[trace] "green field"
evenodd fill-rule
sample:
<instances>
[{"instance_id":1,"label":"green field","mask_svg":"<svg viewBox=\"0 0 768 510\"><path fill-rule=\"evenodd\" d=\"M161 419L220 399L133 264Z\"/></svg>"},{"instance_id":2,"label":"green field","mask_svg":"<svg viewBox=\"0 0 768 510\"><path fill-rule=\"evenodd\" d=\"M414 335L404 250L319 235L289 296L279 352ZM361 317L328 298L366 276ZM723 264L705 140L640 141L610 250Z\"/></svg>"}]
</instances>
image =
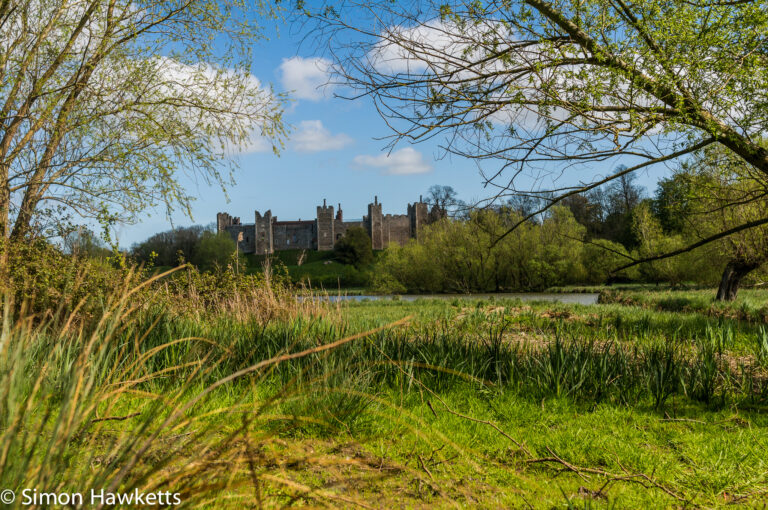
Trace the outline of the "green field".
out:
<instances>
[{"instance_id":1,"label":"green field","mask_svg":"<svg viewBox=\"0 0 768 510\"><path fill-rule=\"evenodd\" d=\"M6 487L19 487L38 476L63 489L100 486L118 478L117 487L175 487L189 505L216 508L240 506L256 497L267 507L289 505L524 508L610 507L614 508L717 507L737 503L761 506L768 493L768 334L761 323L691 311L665 311L649 304L566 305L499 300L364 301L323 306L290 304L290 299L274 306L294 307L282 316L220 313L182 317L157 307L129 313L121 305L96 328L73 337L54 323L5 328L3 366L55 366L36 382L6 369L2 381L6 396L3 443L7 452L0 480ZM668 300L668 293L643 292L649 302ZM680 293L679 299L698 299L696 293ZM26 345L24 350L9 350L8 345ZM278 356L304 352L291 360Z\"/></svg>"},{"instance_id":2,"label":"green field","mask_svg":"<svg viewBox=\"0 0 768 510\"><path fill-rule=\"evenodd\" d=\"M334 251L321 252L312 250L281 250L270 256L270 263L275 266L283 266L294 283L317 290L356 289L363 289L368 283L368 275L365 270L359 270L353 266L339 263L334 258ZM265 260L264 256L249 254L245 256L248 272L257 273L262 271Z\"/></svg>"}]
</instances>

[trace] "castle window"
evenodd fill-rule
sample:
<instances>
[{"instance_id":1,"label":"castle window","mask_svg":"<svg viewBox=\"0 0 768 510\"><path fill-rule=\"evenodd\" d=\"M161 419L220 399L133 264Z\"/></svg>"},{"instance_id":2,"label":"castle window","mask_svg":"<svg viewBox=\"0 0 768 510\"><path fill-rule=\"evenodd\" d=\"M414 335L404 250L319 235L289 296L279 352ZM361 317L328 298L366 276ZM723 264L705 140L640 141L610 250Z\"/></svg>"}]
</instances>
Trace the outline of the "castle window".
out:
<instances>
[{"instance_id":1,"label":"castle window","mask_svg":"<svg viewBox=\"0 0 768 510\"><path fill-rule=\"evenodd\" d=\"M340 240L342 236L342 234L337 234L336 236L336 240Z\"/></svg>"}]
</instances>

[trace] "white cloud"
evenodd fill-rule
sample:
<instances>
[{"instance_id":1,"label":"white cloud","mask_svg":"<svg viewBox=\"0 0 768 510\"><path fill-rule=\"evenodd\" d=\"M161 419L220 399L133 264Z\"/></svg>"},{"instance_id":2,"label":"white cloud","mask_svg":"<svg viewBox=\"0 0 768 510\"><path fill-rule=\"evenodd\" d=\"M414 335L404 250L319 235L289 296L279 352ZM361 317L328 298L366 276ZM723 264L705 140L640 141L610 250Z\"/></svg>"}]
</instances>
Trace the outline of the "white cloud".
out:
<instances>
[{"instance_id":1,"label":"white cloud","mask_svg":"<svg viewBox=\"0 0 768 510\"><path fill-rule=\"evenodd\" d=\"M298 56L283 60L280 66L281 80L284 88L293 92L296 98L317 101L329 97L333 87L329 82L331 62L326 59L318 57L310 58L303 58Z\"/></svg>"},{"instance_id":2,"label":"white cloud","mask_svg":"<svg viewBox=\"0 0 768 510\"><path fill-rule=\"evenodd\" d=\"M389 27L380 34L380 39L368 54L368 61L376 70L387 73L419 74L428 70L432 71L455 72L461 77L470 76L479 70L488 70L486 66L479 66L475 63L487 56L487 50L476 43L489 39L504 41L512 39L511 31L499 21L487 20L464 27L457 26L454 22L444 22L440 20L432 20L423 24L409 27L397 25ZM475 62L471 67L463 68L466 62ZM496 61L489 59L489 65L495 65Z\"/></svg>"},{"instance_id":3,"label":"white cloud","mask_svg":"<svg viewBox=\"0 0 768 510\"><path fill-rule=\"evenodd\" d=\"M621 111L587 110L574 120L571 111L558 107L537 107L537 103L547 105L557 101L568 101L575 104L593 104L597 107L631 104L642 106L663 106L659 101L647 95L628 82L613 83L593 72L583 75L584 65L546 65L568 56L578 59L581 55L571 48L563 47L553 51L548 45L528 44L518 38L513 30L497 20L485 19L476 24L458 25L453 22L434 19L415 26L393 25L379 33L379 39L366 54L367 61L373 70L391 78L420 80L426 75L438 76L429 87L455 98L455 90L463 86L495 92L487 97L488 104L478 101L470 114L491 121L498 126L513 126L529 132L533 136L539 136L547 121L560 122L579 128L584 120L593 125L627 126L631 120L630 115ZM647 66L643 58L629 53L626 57L640 68ZM597 81L602 79L602 97L591 92ZM511 71L530 67L531 72ZM536 70L536 63L541 64L542 70ZM654 75L660 70L654 69L649 73Z\"/></svg>"},{"instance_id":4,"label":"white cloud","mask_svg":"<svg viewBox=\"0 0 768 510\"><path fill-rule=\"evenodd\" d=\"M341 133L335 135L325 128L320 120L308 120L300 122L298 130L292 138L293 148L300 152L314 152L339 150L351 144L354 140L345 134Z\"/></svg>"},{"instance_id":5,"label":"white cloud","mask_svg":"<svg viewBox=\"0 0 768 510\"><path fill-rule=\"evenodd\" d=\"M225 154L229 157L246 154L255 153L264 153L273 151L273 143L267 138L253 131L247 140L240 145L229 144L225 146Z\"/></svg>"},{"instance_id":6,"label":"white cloud","mask_svg":"<svg viewBox=\"0 0 768 510\"><path fill-rule=\"evenodd\" d=\"M378 168L383 174L392 175L406 175L427 173L432 171L432 166L424 161L422 154L410 147L407 147L389 154L383 154L375 156L367 155L359 155L354 158L354 163L360 166L364 166Z\"/></svg>"}]
</instances>

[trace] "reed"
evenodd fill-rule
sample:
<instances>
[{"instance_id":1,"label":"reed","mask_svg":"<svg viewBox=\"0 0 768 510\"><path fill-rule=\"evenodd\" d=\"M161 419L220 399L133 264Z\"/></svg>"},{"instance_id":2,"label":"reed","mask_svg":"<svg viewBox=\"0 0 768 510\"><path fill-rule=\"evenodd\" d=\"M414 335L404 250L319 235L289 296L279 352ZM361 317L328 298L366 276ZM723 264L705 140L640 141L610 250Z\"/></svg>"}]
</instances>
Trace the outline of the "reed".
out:
<instances>
[{"instance_id":1,"label":"reed","mask_svg":"<svg viewBox=\"0 0 768 510\"><path fill-rule=\"evenodd\" d=\"M313 321L306 306L274 293L271 288L249 289L241 297L214 310L220 317L204 331L215 335L171 335L192 324L204 309L171 311L158 306L157 296L141 295L167 275L158 276L110 295L98 317L83 317L77 307L69 313L34 314L23 305L15 308L7 296L0 331L0 485L17 492L20 504L24 488L47 494L81 494L84 499L72 506L89 506L90 493L172 493L186 506L240 506L244 500L276 501L266 486L277 486L307 498L355 504L355 499L292 480L276 459L305 454L283 447L279 455L265 453L292 424L276 428L275 410L300 396L305 401L314 397L288 381L267 394L252 389L267 382L275 368L286 374L281 365L317 355L377 332L360 332L332 342L299 345L292 340L247 353L243 337L233 342L228 326L240 325L240 333L258 334L274 330L275 317L295 317L296 334L305 334L300 321ZM34 508L48 507L51 501L44 498L23 506ZM315 420L296 412L290 422ZM325 403L324 408L334 417L342 411ZM103 498L98 500L105 507L123 506ZM332 377L320 378L319 384L332 385ZM325 331L329 338L338 331L330 326Z\"/></svg>"}]
</instances>

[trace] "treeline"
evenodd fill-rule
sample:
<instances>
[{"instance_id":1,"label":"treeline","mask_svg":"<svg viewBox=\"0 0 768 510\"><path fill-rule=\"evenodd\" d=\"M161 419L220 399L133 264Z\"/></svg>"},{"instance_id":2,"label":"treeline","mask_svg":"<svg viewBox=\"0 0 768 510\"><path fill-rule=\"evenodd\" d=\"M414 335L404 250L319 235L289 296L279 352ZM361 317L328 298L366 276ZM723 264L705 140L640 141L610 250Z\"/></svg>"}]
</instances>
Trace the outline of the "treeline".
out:
<instances>
[{"instance_id":1,"label":"treeline","mask_svg":"<svg viewBox=\"0 0 768 510\"><path fill-rule=\"evenodd\" d=\"M744 230L694 249L690 248L715 233L761 218L766 208L766 188L740 177L741 168L721 153L709 151L697 155L684 163L669 178L661 180L653 196L637 185L632 174L623 175L606 186L570 196L547 209L548 197L517 196L502 206L473 211L429 225L421 233L418 241L411 241L404 247L390 246L376 264L372 286L380 292L467 292L528 291L570 284L599 284L621 281L720 286L719 299L733 299L742 281L760 282L764 265L768 257L768 228L760 226ZM652 258L674 252L678 254L619 269L633 262ZM514 228L522 219L532 215L533 219Z\"/></svg>"},{"instance_id":2,"label":"treeline","mask_svg":"<svg viewBox=\"0 0 768 510\"><path fill-rule=\"evenodd\" d=\"M508 207L473 212L467 220L444 220L424 228L418 241L410 241L405 247L390 245L375 267L372 285L375 290L382 292L485 292L542 290L548 287L576 284L601 284L613 281L638 281L651 282L716 284L721 268L709 258L688 254L619 271L614 270L661 245L672 246L678 244L675 237L665 237L657 228L646 207L641 205L636 212L632 230L635 248L630 250L620 243L606 239L590 238L587 227L578 222L568 207L554 206L541 221L524 223L504 236L509 229L523 218L523 213Z\"/></svg>"},{"instance_id":3,"label":"treeline","mask_svg":"<svg viewBox=\"0 0 768 510\"><path fill-rule=\"evenodd\" d=\"M236 249L235 242L228 233L217 233L209 226L195 225L188 227L181 227L153 235L143 242L135 244L131 247L130 254L133 260L138 263L164 267L174 267L184 263L190 263L203 270L211 270L217 267L224 267L233 262Z\"/></svg>"}]
</instances>

